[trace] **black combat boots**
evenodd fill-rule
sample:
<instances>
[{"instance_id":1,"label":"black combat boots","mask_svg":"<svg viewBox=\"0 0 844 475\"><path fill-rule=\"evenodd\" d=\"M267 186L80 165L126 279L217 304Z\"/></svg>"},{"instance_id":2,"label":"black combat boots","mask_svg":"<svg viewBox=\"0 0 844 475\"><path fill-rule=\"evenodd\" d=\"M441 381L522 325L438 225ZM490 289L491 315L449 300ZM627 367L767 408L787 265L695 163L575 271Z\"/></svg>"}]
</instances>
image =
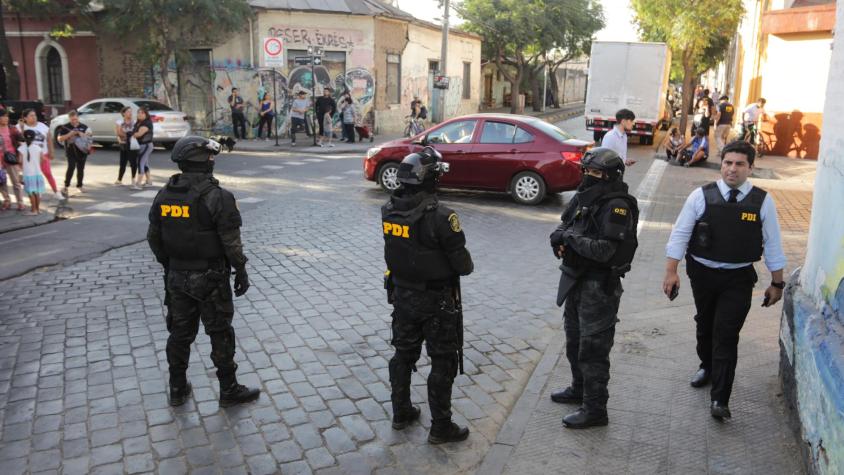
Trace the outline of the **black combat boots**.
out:
<instances>
[{"instance_id":1,"label":"black combat boots","mask_svg":"<svg viewBox=\"0 0 844 475\"><path fill-rule=\"evenodd\" d=\"M185 403L192 392L192 384L188 381L186 381L182 384L173 384L171 381L170 390L170 397L169 404L174 407L181 406Z\"/></svg>"},{"instance_id":2,"label":"black combat boots","mask_svg":"<svg viewBox=\"0 0 844 475\"><path fill-rule=\"evenodd\" d=\"M408 412L401 414L396 414L393 416L392 427L395 430L401 430L406 428L419 419L421 411L418 407L412 406Z\"/></svg>"},{"instance_id":3,"label":"black combat boots","mask_svg":"<svg viewBox=\"0 0 844 475\"><path fill-rule=\"evenodd\" d=\"M551 394L551 400L556 403L567 404L578 404L582 403L583 399L583 389L578 390L574 389L571 385L563 390L555 392Z\"/></svg>"},{"instance_id":4,"label":"black combat boots","mask_svg":"<svg viewBox=\"0 0 844 475\"><path fill-rule=\"evenodd\" d=\"M582 429L591 427L604 426L608 425L608 418L606 412L599 414L590 413L582 407L574 412L564 417L562 421L564 426L571 429Z\"/></svg>"},{"instance_id":5,"label":"black combat boots","mask_svg":"<svg viewBox=\"0 0 844 475\"><path fill-rule=\"evenodd\" d=\"M441 424L433 423L428 438L428 442L435 445L445 443L463 441L467 439L470 431L467 427L461 427L451 421Z\"/></svg>"},{"instance_id":6,"label":"black combat boots","mask_svg":"<svg viewBox=\"0 0 844 475\"><path fill-rule=\"evenodd\" d=\"M243 385L239 384L236 381L225 389L224 390L221 383L220 399L219 402L220 407L228 407L239 404L257 400L260 394L260 389L254 388L249 388Z\"/></svg>"}]
</instances>

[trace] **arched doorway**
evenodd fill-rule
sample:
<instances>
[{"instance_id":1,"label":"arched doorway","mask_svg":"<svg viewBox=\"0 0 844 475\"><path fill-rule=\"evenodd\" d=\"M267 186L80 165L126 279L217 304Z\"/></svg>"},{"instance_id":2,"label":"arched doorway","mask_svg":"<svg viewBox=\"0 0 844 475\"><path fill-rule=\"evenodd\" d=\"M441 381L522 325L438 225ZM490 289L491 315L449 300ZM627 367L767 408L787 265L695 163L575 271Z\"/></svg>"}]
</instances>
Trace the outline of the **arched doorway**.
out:
<instances>
[{"instance_id":1,"label":"arched doorway","mask_svg":"<svg viewBox=\"0 0 844 475\"><path fill-rule=\"evenodd\" d=\"M60 53L55 47L50 46L47 52L45 60L46 82L45 99L48 104L62 104L64 100L62 60Z\"/></svg>"}]
</instances>

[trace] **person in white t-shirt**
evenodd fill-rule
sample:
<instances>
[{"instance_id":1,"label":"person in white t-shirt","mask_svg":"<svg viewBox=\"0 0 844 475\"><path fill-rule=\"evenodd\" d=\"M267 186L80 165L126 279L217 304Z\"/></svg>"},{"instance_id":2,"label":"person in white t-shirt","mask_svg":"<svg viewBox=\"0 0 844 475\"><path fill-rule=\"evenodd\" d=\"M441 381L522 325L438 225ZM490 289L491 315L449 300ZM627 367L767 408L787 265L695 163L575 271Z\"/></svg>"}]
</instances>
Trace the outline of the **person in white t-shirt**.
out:
<instances>
[{"instance_id":1,"label":"person in white t-shirt","mask_svg":"<svg viewBox=\"0 0 844 475\"><path fill-rule=\"evenodd\" d=\"M20 131L23 133L29 130L33 131L35 135L33 143L39 147L42 154L40 164L41 171L49 184L57 200L64 200L64 197L59 193L56 182L51 172L51 168L50 163L53 158L53 140L48 126L42 123L38 122L36 111L32 109L25 109L22 114L23 121L19 126Z\"/></svg>"},{"instance_id":2,"label":"person in white t-shirt","mask_svg":"<svg viewBox=\"0 0 844 475\"><path fill-rule=\"evenodd\" d=\"M764 120L766 113L765 108L766 100L763 98L759 98L756 103L751 104L746 107L742 114L742 130L739 140L745 140L754 145L756 144L758 136L758 124L760 120ZM750 134L750 138L746 139L748 134Z\"/></svg>"}]
</instances>

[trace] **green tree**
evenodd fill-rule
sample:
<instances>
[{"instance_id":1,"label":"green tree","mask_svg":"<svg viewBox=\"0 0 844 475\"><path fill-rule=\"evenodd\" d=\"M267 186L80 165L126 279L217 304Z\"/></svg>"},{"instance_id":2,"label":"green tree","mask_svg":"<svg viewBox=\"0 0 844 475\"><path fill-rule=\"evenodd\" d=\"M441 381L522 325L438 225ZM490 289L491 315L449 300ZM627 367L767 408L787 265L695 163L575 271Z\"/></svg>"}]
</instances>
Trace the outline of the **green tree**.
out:
<instances>
[{"instance_id":1,"label":"green tree","mask_svg":"<svg viewBox=\"0 0 844 475\"><path fill-rule=\"evenodd\" d=\"M510 91L512 99L511 112L518 112L517 100L524 80L534 89L534 108L540 108L539 78L546 63L557 67L569 59L582 53L587 48L593 34L604 25L601 5L594 0L466 0L462 7L457 7L458 13L467 21L466 28L483 36L483 55L495 63L499 71L511 85Z\"/></svg>"},{"instance_id":2,"label":"green tree","mask_svg":"<svg viewBox=\"0 0 844 475\"><path fill-rule=\"evenodd\" d=\"M135 41L136 47L128 52L151 66L156 65L170 105L177 106L177 88L170 78L169 62L174 59L177 64L190 64L189 49L214 46L227 40L229 35L243 30L253 13L246 0L106 0L102 26L114 35L130 35Z\"/></svg>"},{"instance_id":3,"label":"green tree","mask_svg":"<svg viewBox=\"0 0 844 475\"><path fill-rule=\"evenodd\" d=\"M685 0L630 0L643 41L661 41L667 43L672 52L673 69L682 77L683 91L683 105L679 130L685 132L688 119L688 106L693 100L693 85L695 78L714 65L723 57L744 13L742 0L699 0L692 2Z\"/></svg>"},{"instance_id":4,"label":"green tree","mask_svg":"<svg viewBox=\"0 0 844 475\"><path fill-rule=\"evenodd\" d=\"M94 9L91 4L91 0L1 0L0 5L0 63L4 69L6 80L6 98L15 99L20 99L20 76L10 51L4 21L5 15L11 14L40 19L49 18L55 19L56 23L51 28L51 38L66 37L72 35L74 29L66 20L72 17L87 26L93 24Z\"/></svg>"}]
</instances>

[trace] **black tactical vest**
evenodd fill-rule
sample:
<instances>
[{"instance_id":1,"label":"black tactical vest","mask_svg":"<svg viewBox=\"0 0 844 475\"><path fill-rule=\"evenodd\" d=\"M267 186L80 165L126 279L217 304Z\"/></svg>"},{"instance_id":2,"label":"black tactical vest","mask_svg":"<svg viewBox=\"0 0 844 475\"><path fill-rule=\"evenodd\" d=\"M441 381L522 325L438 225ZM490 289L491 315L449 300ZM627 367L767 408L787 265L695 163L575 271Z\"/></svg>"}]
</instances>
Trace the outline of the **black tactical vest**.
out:
<instances>
[{"instance_id":1,"label":"black tactical vest","mask_svg":"<svg viewBox=\"0 0 844 475\"><path fill-rule=\"evenodd\" d=\"M575 256L566 264L574 267L589 270L605 271L610 270L616 272L622 277L629 269L638 246L637 231L639 212L637 201L633 196L621 191L605 193L589 206L569 210L570 214L564 217L571 225L575 233L594 239L604 239L600 223L603 213L608 212L605 208L610 201L616 199L621 199L627 202L631 215L624 238L619 244L612 258L606 262L600 262L581 256Z\"/></svg>"},{"instance_id":2,"label":"black tactical vest","mask_svg":"<svg viewBox=\"0 0 844 475\"><path fill-rule=\"evenodd\" d=\"M439 248L428 247L425 243L437 243L436 237L432 226L426 226L423 219L426 213L436 212L437 206L436 198L424 200L413 209L403 211L395 209L390 202L382 207L382 227L385 243L385 259L392 276L400 280L417 283L448 281L455 275L444 251ZM423 233L428 233L424 240Z\"/></svg>"},{"instance_id":3,"label":"black tactical vest","mask_svg":"<svg viewBox=\"0 0 844 475\"><path fill-rule=\"evenodd\" d=\"M737 203L727 203L715 182L703 186L703 191L706 204L705 211L696 224L689 245L689 252L697 257L725 263L743 263L760 261L763 252L763 243L762 222L760 212L767 192L754 186L747 196Z\"/></svg>"},{"instance_id":4,"label":"black tactical vest","mask_svg":"<svg viewBox=\"0 0 844 475\"><path fill-rule=\"evenodd\" d=\"M203 269L208 267L209 261L220 260L225 256L223 248L210 212L201 201L202 196L217 186L208 181L193 185L175 185L171 180L158 196L156 203L161 222L162 239L165 251L173 264L172 267L186 269Z\"/></svg>"}]
</instances>

